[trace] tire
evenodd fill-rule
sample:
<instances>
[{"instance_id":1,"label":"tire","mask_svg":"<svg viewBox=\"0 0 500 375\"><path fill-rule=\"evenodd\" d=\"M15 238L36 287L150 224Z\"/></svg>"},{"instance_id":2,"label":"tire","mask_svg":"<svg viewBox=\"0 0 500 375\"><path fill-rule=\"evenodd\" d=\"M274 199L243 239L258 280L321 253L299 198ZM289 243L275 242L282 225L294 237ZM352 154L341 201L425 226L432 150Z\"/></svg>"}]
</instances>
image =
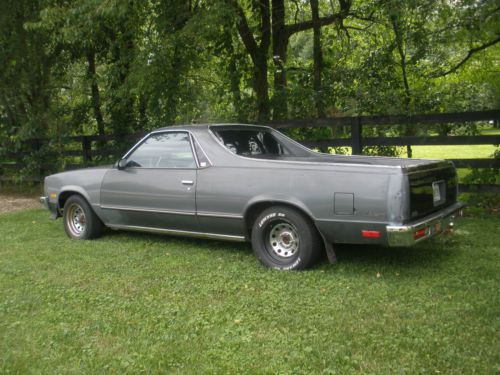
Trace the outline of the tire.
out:
<instances>
[{"instance_id":1,"label":"tire","mask_svg":"<svg viewBox=\"0 0 500 375\"><path fill-rule=\"evenodd\" d=\"M285 270L300 270L312 267L319 257L322 247L321 239L316 229L310 220L302 214L290 208L281 206L276 206L265 210L257 217L253 225L251 239L253 250L256 256L263 265L269 268Z\"/></svg>"},{"instance_id":2,"label":"tire","mask_svg":"<svg viewBox=\"0 0 500 375\"><path fill-rule=\"evenodd\" d=\"M64 228L67 235L72 239L88 240L89 239L97 238L101 233L103 225L101 221L84 198L78 195L72 195L65 201L63 213Z\"/></svg>"}]
</instances>

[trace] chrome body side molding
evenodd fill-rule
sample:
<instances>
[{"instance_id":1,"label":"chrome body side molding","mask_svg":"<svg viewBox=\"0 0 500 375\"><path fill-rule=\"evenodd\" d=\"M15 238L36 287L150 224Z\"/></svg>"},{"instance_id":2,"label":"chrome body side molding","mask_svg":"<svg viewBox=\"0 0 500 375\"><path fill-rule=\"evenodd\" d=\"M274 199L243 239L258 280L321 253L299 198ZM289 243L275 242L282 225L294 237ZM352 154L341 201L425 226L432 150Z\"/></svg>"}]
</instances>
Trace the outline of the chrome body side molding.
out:
<instances>
[{"instance_id":1,"label":"chrome body side molding","mask_svg":"<svg viewBox=\"0 0 500 375\"><path fill-rule=\"evenodd\" d=\"M242 220L244 217L241 215L230 214L213 212L204 212L198 211L196 214L197 216L206 217L224 218L231 219L237 219Z\"/></svg>"},{"instance_id":2,"label":"chrome body side molding","mask_svg":"<svg viewBox=\"0 0 500 375\"><path fill-rule=\"evenodd\" d=\"M140 208L124 206L119 206L101 205L95 204L92 206L98 207L102 209L107 209L127 211L141 212L160 213L164 214L181 215L191 216L212 217L218 218L237 219L242 220L244 217L241 215L229 214L214 212L195 212L185 211L165 210L144 208Z\"/></svg>"},{"instance_id":3,"label":"chrome body side molding","mask_svg":"<svg viewBox=\"0 0 500 375\"><path fill-rule=\"evenodd\" d=\"M126 225L106 225L110 228L116 230L126 230L143 232L147 232L180 236L203 238L241 242L245 242L246 240L244 236L227 235L210 233L197 232L157 228L136 226Z\"/></svg>"},{"instance_id":4,"label":"chrome body side molding","mask_svg":"<svg viewBox=\"0 0 500 375\"><path fill-rule=\"evenodd\" d=\"M169 214L178 215L195 216L196 214L195 212L185 211L164 210L158 209L141 208L124 206L119 206L101 205L100 208L103 209L108 209L117 210L128 211L143 212L156 213Z\"/></svg>"}]
</instances>

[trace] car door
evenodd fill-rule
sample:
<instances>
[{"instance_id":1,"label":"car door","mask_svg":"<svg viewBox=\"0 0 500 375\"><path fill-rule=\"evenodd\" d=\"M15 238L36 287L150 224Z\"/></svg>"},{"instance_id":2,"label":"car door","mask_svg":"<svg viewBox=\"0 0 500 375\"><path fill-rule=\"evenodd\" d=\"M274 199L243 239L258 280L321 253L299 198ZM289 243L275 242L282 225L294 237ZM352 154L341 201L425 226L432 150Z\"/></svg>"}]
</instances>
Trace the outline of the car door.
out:
<instances>
[{"instance_id":1,"label":"car door","mask_svg":"<svg viewBox=\"0 0 500 375\"><path fill-rule=\"evenodd\" d=\"M134 229L151 228L185 231L198 231L195 197L197 168L190 135L184 131L166 131L151 134L125 156L126 166L122 169L115 168L108 171L104 177L101 188L101 207L106 219L107 224L111 226Z\"/></svg>"}]
</instances>

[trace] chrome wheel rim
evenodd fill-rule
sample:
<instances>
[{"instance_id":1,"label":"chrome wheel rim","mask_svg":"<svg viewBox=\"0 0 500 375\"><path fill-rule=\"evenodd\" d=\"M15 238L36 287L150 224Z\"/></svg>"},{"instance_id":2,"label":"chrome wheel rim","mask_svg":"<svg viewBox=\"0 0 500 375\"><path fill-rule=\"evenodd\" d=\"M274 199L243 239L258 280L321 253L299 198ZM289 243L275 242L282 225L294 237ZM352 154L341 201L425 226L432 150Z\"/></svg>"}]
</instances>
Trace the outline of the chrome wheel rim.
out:
<instances>
[{"instance_id":1,"label":"chrome wheel rim","mask_svg":"<svg viewBox=\"0 0 500 375\"><path fill-rule=\"evenodd\" d=\"M77 237L81 235L85 231L86 227L86 220L85 213L83 209L79 204L73 203L68 208L66 219L69 229L72 234Z\"/></svg>"},{"instance_id":2,"label":"chrome wheel rim","mask_svg":"<svg viewBox=\"0 0 500 375\"><path fill-rule=\"evenodd\" d=\"M281 258L289 258L297 254L299 246L299 237L296 228L291 223L281 222L274 225L271 229L269 233L269 244L271 251L272 249L273 254Z\"/></svg>"}]
</instances>

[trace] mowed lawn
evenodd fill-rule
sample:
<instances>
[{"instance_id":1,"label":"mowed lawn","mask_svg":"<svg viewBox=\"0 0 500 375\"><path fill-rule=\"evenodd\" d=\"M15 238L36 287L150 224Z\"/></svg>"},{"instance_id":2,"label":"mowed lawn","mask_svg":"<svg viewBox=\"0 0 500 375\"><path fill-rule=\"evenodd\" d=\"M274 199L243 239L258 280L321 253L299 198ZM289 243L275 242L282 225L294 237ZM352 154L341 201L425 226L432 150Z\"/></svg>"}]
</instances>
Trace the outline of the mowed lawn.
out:
<instances>
[{"instance_id":1,"label":"mowed lawn","mask_svg":"<svg viewBox=\"0 0 500 375\"><path fill-rule=\"evenodd\" d=\"M460 145L416 146L412 146L413 154L413 158L453 159L466 159L487 158L491 158L494 153L498 148L498 145L486 144L488 145ZM480 135L500 135L500 129L492 128L484 128L480 130ZM407 157L406 152L402 155L402 157Z\"/></svg>"},{"instance_id":2,"label":"mowed lawn","mask_svg":"<svg viewBox=\"0 0 500 375\"><path fill-rule=\"evenodd\" d=\"M413 158L424 158L447 159L468 159L487 158L491 158L497 147L493 145L454 145L434 146L412 146L413 154ZM406 157L406 152L400 156L402 157Z\"/></svg>"},{"instance_id":3,"label":"mowed lawn","mask_svg":"<svg viewBox=\"0 0 500 375\"><path fill-rule=\"evenodd\" d=\"M47 212L36 210L0 215L0 374L131 373L229 373L436 374L494 374L500 372L500 237L500 220L497 215L462 219L455 233L411 249L389 249L377 247L343 247L338 250L340 263L332 266L325 261L312 270L303 272L282 272L264 269L256 262L249 245L118 232L109 233L99 240L82 242L68 240L63 231L61 220L49 221Z\"/></svg>"}]
</instances>

